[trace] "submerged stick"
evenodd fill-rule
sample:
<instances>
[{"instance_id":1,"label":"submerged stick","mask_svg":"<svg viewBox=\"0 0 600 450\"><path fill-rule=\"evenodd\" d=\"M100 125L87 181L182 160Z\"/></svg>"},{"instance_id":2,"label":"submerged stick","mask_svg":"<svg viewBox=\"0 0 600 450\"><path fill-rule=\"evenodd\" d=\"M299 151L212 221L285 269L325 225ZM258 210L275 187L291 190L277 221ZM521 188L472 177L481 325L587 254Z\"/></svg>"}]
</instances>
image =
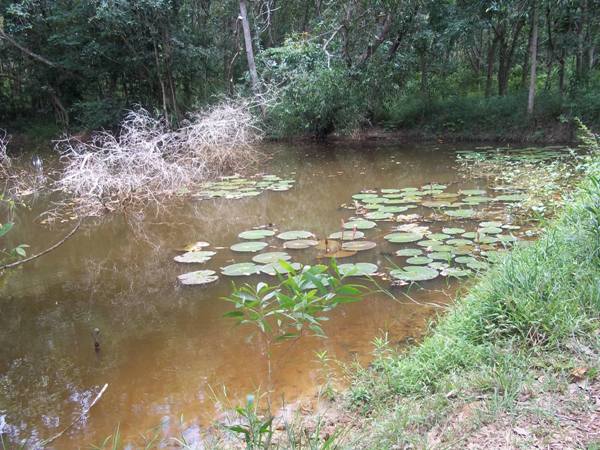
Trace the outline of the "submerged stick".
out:
<instances>
[{"instance_id":1,"label":"submerged stick","mask_svg":"<svg viewBox=\"0 0 600 450\"><path fill-rule=\"evenodd\" d=\"M67 431L83 418L100 399L108 387L108 382L102 388L98 394L87 409L83 410L81 414L70 424L60 432L48 439L41 442L41 445L45 446L54 441L63 435Z\"/></svg>"},{"instance_id":2,"label":"submerged stick","mask_svg":"<svg viewBox=\"0 0 600 450\"><path fill-rule=\"evenodd\" d=\"M79 228L81 224L81 220L75 227L75 228L68 233L64 238L52 246L45 250L39 253L18 261L0 266L0 271L5 269L12 268L33 260L48 253L61 245L73 235Z\"/></svg>"}]
</instances>

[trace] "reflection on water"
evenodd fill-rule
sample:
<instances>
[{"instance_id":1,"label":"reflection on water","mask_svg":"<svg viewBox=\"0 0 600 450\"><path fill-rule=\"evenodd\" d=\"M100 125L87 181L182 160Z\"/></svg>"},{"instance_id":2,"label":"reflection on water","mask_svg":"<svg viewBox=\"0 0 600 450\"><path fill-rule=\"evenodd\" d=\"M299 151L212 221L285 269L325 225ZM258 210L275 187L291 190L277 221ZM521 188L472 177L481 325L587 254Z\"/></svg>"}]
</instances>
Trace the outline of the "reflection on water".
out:
<instances>
[{"instance_id":1,"label":"reflection on water","mask_svg":"<svg viewBox=\"0 0 600 450\"><path fill-rule=\"evenodd\" d=\"M0 281L0 425L14 439L32 438L31 443L52 436L71 423L89 405L105 382L110 386L86 418L55 442L56 448L75 448L102 441L119 423L123 436L131 436L182 415L195 426L186 432L195 434L217 416L219 407L213 395L225 386L233 404L264 384L267 369L258 338L251 327L236 327L222 316L231 306L220 299L231 292L231 279L222 278L211 287L180 287L176 282L177 275L198 268L216 269L232 262L249 261L252 255L232 253L228 248L242 230L273 222L280 230L307 229L321 237L337 230L350 213L338 207L361 189L421 186L431 181L454 185L460 180L454 169L454 149L407 146L356 149L341 146L269 147L274 156L260 171L297 179L295 187L287 192L266 192L257 197L235 200L190 201L157 214L149 213L136 221L114 216L86 224L72 239L50 254L5 275ZM329 355L346 362L356 359L367 363L374 338L386 333L396 345L419 334L436 309L405 301L397 302L383 295L371 295L362 302L345 305L332 312L325 329L329 339L304 338L301 344L287 343L277 347L274 356L275 398L284 398L288 402L314 394L320 381L316 351L327 350ZM68 231L73 224L54 225L50 230L34 219L48 206L39 202L30 211L20 210L13 240L30 244L33 252L47 247ZM198 240L206 240L214 247L225 247L204 267L173 263L176 248ZM427 290L412 288L411 297L421 302L445 302L456 287L443 280L426 283ZM395 247L386 243L349 259L390 266L386 259ZM393 225L384 222L366 234L378 243ZM315 250L289 251L301 263L314 263ZM101 352L95 353L92 330L101 329ZM258 277L235 281L256 282Z\"/></svg>"}]
</instances>

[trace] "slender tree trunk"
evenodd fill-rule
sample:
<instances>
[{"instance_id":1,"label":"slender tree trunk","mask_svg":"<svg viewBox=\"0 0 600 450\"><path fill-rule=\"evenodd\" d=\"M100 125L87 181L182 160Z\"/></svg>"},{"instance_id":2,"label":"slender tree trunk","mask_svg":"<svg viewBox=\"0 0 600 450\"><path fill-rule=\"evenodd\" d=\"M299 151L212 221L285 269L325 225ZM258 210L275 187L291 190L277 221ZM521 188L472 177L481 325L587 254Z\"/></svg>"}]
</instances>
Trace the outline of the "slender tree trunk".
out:
<instances>
[{"instance_id":1,"label":"slender tree trunk","mask_svg":"<svg viewBox=\"0 0 600 450\"><path fill-rule=\"evenodd\" d=\"M486 84L485 87L485 96L488 97L491 95L492 88L494 67L495 61L495 56L497 45L497 40L494 36L490 36L490 42L488 47L487 58Z\"/></svg>"},{"instance_id":2,"label":"slender tree trunk","mask_svg":"<svg viewBox=\"0 0 600 450\"><path fill-rule=\"evenodd\" d=\"M533 35L533 17L530 26L528 38L528 51L525 52L522 70L521 84L521 88L524 89L527 85L527 80L529 79L530 65L529 67L531 53L530 50L531 50Z\"/></svg>"},{"instance_id":3,"label":"slender tree trunk","mask_svg":"<svg viewBox=\"0 0 600 450\"><path fill-rule=\"evenodd\" d=\"M538 30L538 15L535 0L532 6L533 11L532 26L532 32L530 44L530 58L531 64L529 89L527 109L527 113L529 116L533 115L534 108L536 84L537 52Z\"/></svg>"},{"instance_id":4,"label":"slender tree trunk","mask_svg":"<svg viewBox=\"0 0 600 450\"><path fill-rule=\"evenodd\" d=\"M564 48L562 49L561 50L561 54L559 60L559 92L561 96L562 96L564 92L565 82L565 52Z\"/></svg>"},{"instance_id":5,"label":"slender tree trunk","mask_svg":"<svg viewBox=\"0 0 600 450\"><path fill-rule=\"evenodd\" d=\"M242 22L246 52L248 67L250 74L252 89L255 94L259 94L259 88L258 77L255 62L250 27L247 12L246 0L240 0L240 14Z\"/></svg>"}]
</instances>

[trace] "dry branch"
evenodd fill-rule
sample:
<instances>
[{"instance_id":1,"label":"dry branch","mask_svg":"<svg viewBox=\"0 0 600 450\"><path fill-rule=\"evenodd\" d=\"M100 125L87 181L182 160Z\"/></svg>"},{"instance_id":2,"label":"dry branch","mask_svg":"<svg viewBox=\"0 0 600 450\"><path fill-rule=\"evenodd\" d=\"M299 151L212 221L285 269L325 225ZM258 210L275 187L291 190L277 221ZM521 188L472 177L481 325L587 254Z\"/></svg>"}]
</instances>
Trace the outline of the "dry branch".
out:
<instances>
[{"instance_id":1,"label":"dry branch","mask_svg":"<svg viewBox=\"0 0 600 450\"><path fill-rule=\"evenodd\" d=\"M250 103L242 100L229 100L190 116L180 129L172 131L164 120L152 117L144 108L132 111L124 118L119 135L103 132L95 133L88 143L69 138L56 143L66 168L57 184L59 188L74 195L86 214L98 214L106 210L125 209L129 206L150 203L159 204L166 198L183 191L198 183L231 171L238 170L257 159L255 145L262 136Z\"/></svg>"}]
</instances>

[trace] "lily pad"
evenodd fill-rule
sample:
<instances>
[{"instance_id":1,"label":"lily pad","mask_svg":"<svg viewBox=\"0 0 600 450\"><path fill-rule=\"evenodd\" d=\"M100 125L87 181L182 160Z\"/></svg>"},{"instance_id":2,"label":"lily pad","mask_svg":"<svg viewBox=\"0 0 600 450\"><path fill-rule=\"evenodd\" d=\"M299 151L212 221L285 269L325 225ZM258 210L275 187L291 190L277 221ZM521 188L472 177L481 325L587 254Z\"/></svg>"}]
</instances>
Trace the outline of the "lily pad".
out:
<instances>
[{"instance_id":1,"label":"lily pad","mask_svg":"<svg viewBox=\"0 0 600 450\"><path fill-rule=\"evenodd\" d=\"M390 276L393 278L404 281L425 281L434 279L439 276L439 272L434 269L429 267L415 266L408 266L401 269L395 269L390 271Z\"/></svg>"},{"instance_id":2,"label":"lily pad","mask_svg":"<svg viewBox=\"0 0 600 450\"><path fill-rule=\"evenodd\" d=\"M500 227L502 226L502 222L494 221L485 221L479 223L479 227L483 228L490 227Z\"/></svg>"},{"instance_id":3,"label":"lily pad","mask_svg":"<svg viewBox=\"0 0 600 450\"><path fill-rule=\"evenodd\" d=\"M436 260L448 261L452 259L452 254L449 252L433 252L426 255L430 258Z\"/></svg>"},{"instance_id":4,"label":"lily pad","mask_svg":"<svg viewBox=\"0 0 600 450\"><path fill-rule=\"evenodd\" d=\"M232 245L230 249L235 252L257 252L263 250L268 244L264 242L256 241L252 241L248 242L243 242Z\"/></svg>"},{"instance_id":5,"label":"lily pad","mask_svg":"<svg viewBox=\"0 0 600 450\"><path fill-rule=\"evenodd\" d=\"M422 250L414 248L407 248L405 249L397 250L395 254L398 256L402 256L411 257L420 255L424 252Z\"/></svg>"},{"instance_id":6,"label":"lily pad","mask_svg":"<svg viewBox=\"0 0 600 450\"><path fill-rule=\"evenodd\" d=\"M434 261L433 260L433 259L426 256L414 256L409 258L405 261L409 264L414 265L426 265Z\"/></svg>"},{"instance_id":7,"label":"lily pad","mask_svg":"<svg viewBox=\"0 0 600 450\"><path fill-rule=\"evenodd\" d=\"M277 236L279 239L288 241L290 240L294 240L309 239L314 237L314 236L311 232L302 230L295 230L293 231L289 231L278 234Z\"/></svg>"},{"instance_id":8,"label":"lily pad","mask_svg":"<svg viewBox=\"0 0 600 450\"><path fill-rule=\"evenodd\" d=\"M493 199L497 201L508 202L516 202L525 201L528 197L524 194L506 194L498 196Z\"/></svg>"},{"instance_id":9,"label":"lily pad","mask_svg":"<svg viewBox=\"0 0 600 450\"><path fill-rule=\"evenodd\" d=\"M444 211L445 214L451 217L462 218L470 218L474 216L475 215L475 211L471 209L458 209L456 210L450 210Z\"/></svg>"},{"instance_id":10,"label":"lily pad","mask_svg":"<svg viewBox=\"0 0 600 450\"><path fill-rule=\"evenodd\" d=\"M485 270L489 267L488 264L482 261L481 261L476 260L471 262L467 263L467 267L473 270L478 271Z\"/></svg>"},{"instance_id":11,"label":"lily pad","mask_svg":"<svg viewBox=\"0 0 600 450\"><path fill-rule=\"evenodd\" d=\"M379 213L380 212L389 213L401 213L407 211L412 206L382 206L378 208Z\"/></svg>"},{"instance_id":12,"label":"lily pad","mask_svg":"<svg viewBox=\"0 0 600 450\"><path fill-rule=\"evenodd\" d=\"M384 236L384 239L392 243L404 243L415 242L420 240L424 237L420 234L411 232L396 232Z\"/></svg>"},{"instance_id":13,"label":"lily pad","mask_svg":"<svg viewBox=\"0 0 600 450\"><path fill-rule=\"evenodd\" d=\"M376 220L385 220L393 218L394 216L392 213L388 212L377 211L374 211L366 213L364 217L367 219Z\"/></svg>"},{"instance_id":14,"label":"lily pad","mask_svg":"<svg viewBox=\"0 0 600 450\"><path fill-rule=\"evenodd\" d=\"M446 240L446 244L456 246L468 245L472 245L474 243L473 242L467 239L451 239L447 241Z\"/></svg>"},{"instance_id":15,"label":"lily pad","mask_svg":"<svg viewBox=\"0 0 600 450\"><path fill-rule=\"evenodd\" d=\"M357 231L349 230L347 231L341 232L337 232L333 233L328 236L329 239L340 239L345 241L349 241L357 239L361 239L364 238L364 233L360 231Z\"/></svg>"},{"instance_id":16,"label":"lily pad","mask_svg":"<svg viewBox=\"0 0 600 450\"><path fill-rule=\"evenodd\" d=\"M430 240L443 241L450 238L450 235L443 233L433 233L427 236Z\"/></svg>"},{"instance_id":17,"label":"lily pad","mask_svg":"<svg viewBox=\"0 0 600 450\"><path fill-rule=\"evenodd\" d=\"M273 276L275 276L278 274L287 274L292 270L295 272L299 271L303 266L299 263L292 263L288 265L292 267L291 270L287 266L287 265L283 265L279 262L270 263L260 267L260 272Z\"/></svg>"},{"instance_id":18,"label":"lily pad","mask_svg":"<svg viewBox=\"0 0 600 450\"><path fill-rule=\"evenodd\" d=\"M485 190L477 189L467 189L465 190L460 190L459 192L464 195L469 196L476 196L485 195L486 193L486 191Z\"/></svg>"},{"instance_id":19,"label":"lily pad","mask_svg":"<svg viewBox=\"0 0 600 450\"><path fill-rule=\"evenodd\" d=\"M461 228L453 228L449 227L447 228L443 228L442 231L444 233L450 235L460 234L465 232L465 229Z\"/></svg>"},{"instance_id":20,"label":"lily pad","mask_svg":"<svg viewBox=\"0 0 600 450\"><path fill-rule=\"evenodd\" d=\"M285 242L283 246L287 249L305 249L318 245L318 241L310 239L297 239L295 240L290 240Z\"/></svg>"},{"instance_id":21,"label":"lily pad","mask_svg":"<svg viewBox=\"0 0 600 450\"><path fill-rule=\"evenodd\" d=\"M221 273L227 276L247 276L254 275L259 273L260 267L253 263L249 262L245 262L241 263L238 263L226 266L222 268Z\"/></svg>"},{"instance_id":22,"label":"lily pad","mask_svg":"<svg viewBox=\"0 0 600 450\"><path fill-rule=\"evenodd\" d=\"M474 257L470 256L459 256L455 258L455 262L462 264L467 264L472 262L477 261Z\"/></svg>"},{"instance_id":23,"label":"lily pad","mask_svg":"<svg viewBox=\"0 0 600 450\"><path fill-rule=\"evenodd\" d=\"M422 247L433 247L438 245L442 245L445 244L441 241L439 241L426 239L421 241L420 241L416 244Z\"/></svg>"},{"instance_id":24,"label":"lily pad","mask_svg":"<svg viewBox=\"0 0 600 450\"><path fill-rule=\"evenodd\" d=\"M437 242L438 241L433 241L438 243L435 243L437 244L427 246L430 248L432 252L451 252L455 250L455 247Z\"/></svg>"},{"instance_id":25,"label":"lily pad","mask_svg":"<svg viewBox=\"0 0 600 450\"><path fill-rule=\"evenodd\" d=\"M372 275L376 273L378 269L377 265L370 263L348 263L346 264L342 264L338 266L339 273L345 276L367 276Z\"/></svg>"},{"instance_id":26,"label":"lily pad","mask_svg":"<svg viewBox=\"0 0 600 450\"><path fill-rule=\"evenodd\" d=\"M253 240L258 240L275 235L274 231L266 229L258 229L254 230L249 230L241 232L238 237L242 239Z\"/></svg>"},{"instance_id":27,"label":"lily pad","mask_svg":"<svg viewBox=\"0 0 600 450\"><path fill-rule=\"evenodd\" d=\"M342 245L342 250L355 251L364 251L369 250L376 247L376 243L371 241L352 241L348 242L344 242Z\"/></svg>"},{"instance_id":28,"label":"lily pad","mask_svg":"<svg viewBox=\"0 0 600 450\"><path fill-rule=\"evenodd\" d=\"M369 199L378 198L378 195L373 193L360 193L352 195L354 196L351 197L356 200L365 200Z\"/></svg>"},{"instance_id":29,"label":"lily pad","mask_svg":"<svg viewBox=\"0 0 600 450\"><path fill-rule=\"evenodd\" d=\"M503 243L510 243L515 242L519 239L518 238L512 235L497 235L498 240Z\"/></svg>"},{"instance_id":30,"label":"lily pad","mask_svg":"<svg viewBox=\"0 0 600 450\"><path fill-rule=\"evenodd\" d=\"M251 259L256 263L263 264L269 264L277 262L281 260L286 261L290 260L291 256L285 252L268 252L266 253L258 254Z\"/></svg>"},{"instance_id":31,"label":"lily pad","mask_svg":"<svg viewBox=\"0 0 600 450\"><path fill-rule=\"evenodd\" d=\"M438 270L443 270L449 267L449 266L447 263L439 261L435 261L433 262L428 264L428 267Z\"/></svg>"},{"instance_id":32,"label":"lily pad","mask_svg":"<svg viewBox=\"0 0 600 450\"><path fill-rule=\"evenodd\" d=\"M193 252L188 252L181 255L175 256L174 259L176 262L185 263L204 263L210 260L217 252L211 251L195 251Z\"/></svg>"},{"instance_id":33,"label":"lily pad","mask_svg":"<svg viewBox=\"0 0 600 450\"><path fill-rule=\"evenodd\" d=\"M473 272L467 269L462 269L453 267L449 267L445 269L440 273L444 276L451 277L457 277L455 278L464 277L469 275Z\"/></svg>"},{"instance_id":34,"label":"lily pad","mask_svg":"<svg viewBox=\"0 0 600 450\"><path fill-rule=\"evenodd\" d=\"M475 232L466 232L460 235L466 239L474 239L477 237L477 233Z\"/></svg>"},{"instance_id":35,"label":"lily pad","mask_svg":"<svg viewBox=\"0 0 600 450\"><path fill-rule=\"evenodd\" d=\"M350 230L354 229L361 230L374 228L376 225L376 223L368 220L358 219L359 220L355 220L344 223L344 228Z\"/></svg>"},{"instance_id":36,"label":"lily pad","mask_svg":"<svg viewBox=\"0 0 600 450\"><path fill-rule=\"evenodd\" d=\"M203 285L215 282L219 278L215 271L211 270L201 270L187 273L178 276L178 280L184 285Z\"/></svg>"}]
</instances>

